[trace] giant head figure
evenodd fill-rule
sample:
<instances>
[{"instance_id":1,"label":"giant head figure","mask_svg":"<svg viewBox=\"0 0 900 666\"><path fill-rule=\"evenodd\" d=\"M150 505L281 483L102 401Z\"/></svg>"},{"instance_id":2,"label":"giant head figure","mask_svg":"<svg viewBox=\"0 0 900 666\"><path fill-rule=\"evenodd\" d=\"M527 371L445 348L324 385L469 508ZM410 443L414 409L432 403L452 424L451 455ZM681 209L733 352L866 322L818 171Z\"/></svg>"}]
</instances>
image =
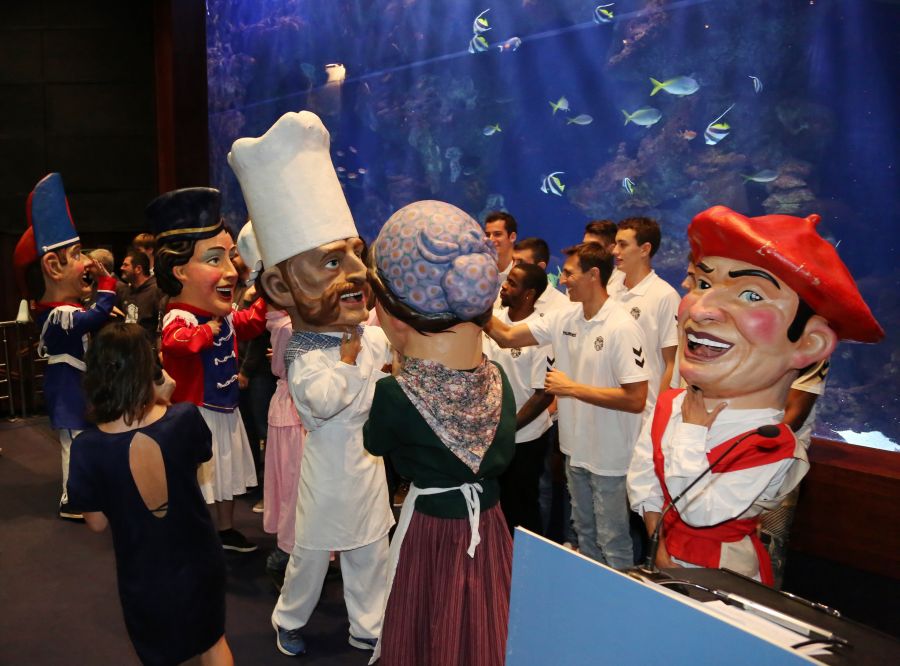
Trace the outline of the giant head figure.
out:
<instances>
[{"instance_id":1,"label":"giant head figure","mask_svg":"<svg viewBox=\"0 0 900 666\"><path fill-rule=\"evenodd\" d=\"M18 286L23 296L37 301L74 302L91 294L92 277L89 272L94 263L81 253L81 242L73 223L60 174L52 172L38 182L28 198L26 206L28 227L18 242L14 252L14 268Z\"/></svg>"},{"instance_id":2,"label":"giant head figure","mask_svg":"<svg viewBox=\"0 0 900 666\"><path fill-rule=\"evenodd\" d=\"M733 408L782 408L788 391L799 371L829 356L840 339L867 342L878 342L884 334L861 296L852 277L831 244L819 236L815 228L820 219L817 214L804 218L782 215L748 218L721 205L697 214L687 230L696 267L696 285L684 298L678 311L681 330L680 371L687 383L702 389L704 398L728 402Z\"/></svg>"},{"instance_id":3,"label":"giant head figure","mask_svg":"<svg viewBox=\"0 0 900 666\"><path fill-rule=\"evenodd\" d=\"M217 189L197 187L171 191L157 197L145 210L157 239L155 270L158 285L170 298L170 302L184 304L215 316L225 316L231 312L234 289L237 281L237 272L232 262L236 249L229 232L225 228L220 213L220 193Z\"/></svg>"},{"instance_id":4,"label":"giant head figure","mask_svg":"<svg viewBox=\"0 0 900 666\"><path fill-rule=\"evenodd\" d=\"M365 268L361 257L363 247L332 163L329 151L330 137L320 119L312 112L286 113L260 138L241 138L233 144L228 159L241 185L265 269L259 278L272 301L291 315L294 329L312 331L349 331L367 318Z\"/></svg>"}]
</instances>

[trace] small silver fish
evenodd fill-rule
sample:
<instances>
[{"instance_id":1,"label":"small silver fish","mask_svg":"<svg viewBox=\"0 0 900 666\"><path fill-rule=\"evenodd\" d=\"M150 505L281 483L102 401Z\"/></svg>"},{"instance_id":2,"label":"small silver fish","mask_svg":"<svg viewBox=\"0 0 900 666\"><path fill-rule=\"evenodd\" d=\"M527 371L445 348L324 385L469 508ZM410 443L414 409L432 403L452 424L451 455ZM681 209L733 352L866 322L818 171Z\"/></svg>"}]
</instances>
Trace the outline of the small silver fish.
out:
<instances>
[{"instance_id":1,"label":"small silver fish","mask_svg":"<svg viewBox=\"0 0 900 666\"><path fill-rule=\"evenodd\" d=\"M487 18L485 18L485 14L489 12L490 8L480 13L473 22L473 33L477 35L478 34L488 31L492 29L489 25Z\"/></svg>"},{"instance_id":2,"label":"small silver fish","mask_svg":"<svg viewBox=\"0 0 900 666\"><path fill-rule=\"evenodd\" d=\"M335 168L337 173L342 173L346 171L346 168L342 166L339 166Z\"/></svg>"},{"instance_id":3,"label":"small silver fish","mask_svg":"<svg viewBox=\"0 0 900 666\"><path fill-rule=\"evenodd\" d=\"M749 77L752 81L754 92L758 94L758 93L762 92L763 88L763 83L758 77L750 75Z\"/></svg>"},{"instance_id":4,"label":"small silver fish","mask_svg":"<svg viewBox=\"0 0 900 666\"><path fill-rule=\"evenodd\" d=\"M735 106L732 103L724 112L708 125L704 133L704 137L706 145L715 145L727 136L730 132L730 126L728 123L718 122Z\"/></svg>"},{"instance_id":5,"label":"small silver fish","mask_svg":"<svg viewBox=\"0 0 900 666\"><path fill-rule=\"evenodd\" d=\"M564 96L563 96L555 103L551 101L549 103L553 110L553 114L560 110L565 112L569 112L569 103L568 99Z\"/></svg>"},{"instance_id":6,"label":"small silver fish","mask_svg":"<svg viewBox=\"0 0 900 666\"><path fill-rule=\"evenodd\" d=\"M567 124L586 125L590 125L593 121L592 116L585 114L581 114L575 117L567 119Z\"/></svg>"},{"instance_id":7,"label":"small silver fish","mask_svg":"<svg viewBox=\"0 0 900 666\"><path fill-rule=\"evenodd\" d=\"M565 186L558 176L565 174L561 170L550 174L543 179L541 190L544 194L553 194L557 196L562 196L565 189Z\"/></svg>"},{"instance_id":8,"label":"small silver fish","mask_svg":"<svg viewBox=\"0 0 900 666\"><path fill-rule=\"evenodd\" d=\"M779 174L778 172L770 169L764 169L752 175L742 175L742 176L746 182L767 183L772 182L778 178Z\"/></svg>"},{"instance_id":9,"label":"small silver fish","mask_svg":"<svg viewBox=\"0 0 900 666\"><path fill-rule=\"evenodd\" d=\"M361 175L365 175L368 171L366 168L362 167L361 167L356 171Z\"/></svg>"},{"instance_id":10,"label":"small silver fish","mask_svg":"<svg viewBox=\"0 0 900 666\"><path fill-rule=\"evenodd\" d=\"M358 151L357 150L353 145L349 146L349 151L355 154L357 154Z\"/></svg>"},{"instance_id":11,"label":"small silver fish","mask_svg":"<svg viewBox=\"0 0 900 666\"><path fill-rule=\"evenodd\" d=\"M354 172L350 172L349 174L348 172L347 178L352 180L357 178L358 176L358 174Z\"/></svg>"},{"instance_id":12,"label":"small silver fish","mask_svg":"<svg viewBox=\"0 0 900 666\"><path fill-rule=\"evenodd\" d=\"M622 112L625 117L625 125L631 122L641 126L648 127L652 126L660 120L662 116L660 110L650 107L643 107L630 114L623 109Z\"/></svg>"},{"instance_id":13,"label":"small silver fish","mask_svg":"<svg viewBox=\"0 0 900 666\"><path fill-rule=\"evenodd\" d=\"M345 154L343 150L336 150L335 153L338 157L343 157Z\"/></svg>"},{"instance_id":14,"label":"small silver fish","mask_svg":"<svg viewBox=\"0 0 900 666\"><path fill-rule=\"evenodd\" d=\"M483 128L482 133L485 136L491 136L498 132L502 131L499 123L487 126Z\"/></svg>"},{"instance_id":15,"label":"small silver fish","mask_svg":"<svg viewBox=\"0 0 900 666\"><path fill-rule=\"evenodd\" d=\"M634 190L634 183L629 177L625 177L622 181L621 185L623 189L629 196L633 196Z\"/></svg>"},{"instance_id":16,"label":"small silver fish","mask_svg":"<svg viewBox=\"0 0 900 666\"><path fill-rule=\"evenodd\" d=\"M593 10L593 21L598 24L607 24L612 22L614 18L613 10L607 9L615 5L615 3L607 3L609 4L599 5Z\"/></svg>"},{"instance_id":17,"label":"small silver fish","mask_svg":"<svg viewBox=\"0 0 900 666\"><path fill-rule=\"evenodd\" d=\"M480 34L475 34L469 43L468 52L472 54L487 51L490 47L490 45L485 37Z\"/></svg>"},{"instance_id":18,"label":"small silver fish","mask_svg":"<svg viewBox=\"0 0 900 666\"><path fill-rule=\"evenodd\" d=\"M499 51L504 52L514 52L521 46L522 42L521 38L517 37L512 37L496 45Z\"/></svg>"},{"instance_id":19,"label":"small silver fish","mask_svg":"<svg viewBox=\"0 0 900 666\"><path fill-rule=\"evenodd\" d=\"M696 80L687 76L680 76L661 82L651 77L650 80L654 86L649 96L653 96L662 90L672 95L679 96L686 96L694 94L700 87Z\"/></svg>"}]
</instances>

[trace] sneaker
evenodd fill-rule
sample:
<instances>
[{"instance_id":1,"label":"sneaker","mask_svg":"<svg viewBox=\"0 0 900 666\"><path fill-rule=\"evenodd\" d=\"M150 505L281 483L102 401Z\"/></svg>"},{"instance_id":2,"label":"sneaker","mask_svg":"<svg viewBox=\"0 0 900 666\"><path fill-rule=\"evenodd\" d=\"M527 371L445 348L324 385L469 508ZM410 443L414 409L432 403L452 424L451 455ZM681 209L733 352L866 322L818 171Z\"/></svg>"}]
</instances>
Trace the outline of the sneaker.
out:
<instances>
[{"instance_id":1,"label":"sneaker","mask_svg":"<svg viewBox=\"0 0 900 666\"><path fill-rule=\"evenodd\" d=\"M253 505L251 510L255 513L260 514L264 512L264 500L260 500Z\"/></svg>"},{"instance_id":2,"label":"sneaker","mask_svg":"<svg viewBox=\"0 0 900 666\"><path fill-rule=\"evenodd\" d=\"M276 646L281 653L290 656L297 656L306 653L306 645L301 633L302 628L299 628L291 630L283 629L276 624L274 619L272 619L272 625L276 632Z\"/></svg>"},{"instance_id":3,"label":"sneaker","mask_svg":"<svg viewBox=\"0 0 900 666\"><path fill-rule=\"evenodd\" d=\"M374 651L377 643L377 638L364 638L356 637L351 634L348 641L352 647L362 650Z\"/></svg>"},{"instance_id":4,"label":"sneaker","mask_svg":"<svg viewBox=\"0 0 900 666\"><path fill-rule=\"evenodd\" d=\"M219 535L223 549L244 553L248 553L257 550L257 545L247 540L243 534L232 528L219 531Z\"/></svg>"},{"instance_id":5,"label":"sneaker","mask_svg":"<svg viewBox=\"0 0 900 666\"><path fill-rule=\"evenodd\" d=\"M83 523L85 522L84 518L82 513L72 508L69 503L64 503L59 505L58 512L58 516L60 519Z\"/></svg>"},{"instance_id":6,"label":"sneaker","mask_svg":"<svg viewBox=\"0 0 900 666\"><path fill-rule=\"evenodd\" d=\"M288 564L291 555L277 547L271 552L266 561L266 568L271 571L284 573Z\"/></svg>"}]
</instances>

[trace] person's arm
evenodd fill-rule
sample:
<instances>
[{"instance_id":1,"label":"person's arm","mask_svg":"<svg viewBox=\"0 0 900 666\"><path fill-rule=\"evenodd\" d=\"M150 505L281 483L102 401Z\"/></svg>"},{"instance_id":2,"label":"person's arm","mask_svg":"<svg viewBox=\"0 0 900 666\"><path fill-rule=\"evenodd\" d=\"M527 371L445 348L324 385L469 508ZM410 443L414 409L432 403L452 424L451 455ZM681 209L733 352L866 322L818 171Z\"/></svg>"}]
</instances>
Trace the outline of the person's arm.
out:
<instances>
[{"instance_id":1,"label":"person's arm","mask_svg":"<svg viewBox=\"0 0 900 666\"><path fill-rule=\"evenodd\" d=\"M397 380L384 378L376 383L371 409L367 420L363 428L363 443L366 450L374 456L385 456L400 444L400 439L395 432L393 426L395 417L397 413L397 404L391 400L390 393L397 387L390 385Z\"/></svg>"},{"instance_id":2,"label":"person's arm","mask_svg":"<svg viewBox=\"0 0 900 666\"><path fill-rule=\"evenodd\" d=\"M266 325L266 316L267 306L261 297L255 300L252 305L244 309L236 311L232 313L232 323L236 335L239 340L250 340L260 335L265 331Z\"/></svg>"},{"instance_id":3,"label":"person's arm","mask_svg":"<svg viewBox=\"0 0 900 666\"><path fill-rule=\"evenodd\" d=\"M669 389L671 383L674 370L675 361L677 350L677 344L676 346L664 347L661 350L664 366L661 382L658 390L660 394Z\"/></svg>"},{"instance_id":4,"label":"person's arm","mask_svg":"<svg viewBox=\"0 0 900 666\"><path fill-rule=\"evenodd\" d=\"M95 533L103 532L108 526L108 520L103 512L89 512L85 511L82 515L88 528Z\"/></svg>"},{"instance_id":5,"label":"person's arm","mask_svg":"<svg viewBox=\"0 0 900 666\"><path fill-rule=\"evenodd\" d=\"M217 318L202 325L191 325L180 318L176 318L163 329L161 341L161 351L167 354L178 356L184 356L196 354L213 345L214 339L221 327L221 321Z\"/></svg>"},{"instance_id":6,"label":"person's arm","mask_svg":"<svg viewBox=\"0 0 900 666\"><path fill-rule=\"evenodd\" d=\"M679 565L673 561L667 550L665 540L665 535L664 530L660 530L658 545L655 560L655 564L659 569L678 567ZM644 521L648 536L652 537L661 516L660 512L648 512L644 514Z\"/></svg>"},{"instance_id":7,"label":"person's arm","mask_svg":"<svg viewBox=\"0 0 900 666\"><path fill-rule=\"evenodd\" d=\"M547 393L560 397L571 397L593 405L624 412L639 413L643 411L646 401L648 382L644 381L623 384L619 387L598 387L577 383L560 370L553 368L548 371L545 386Z\"/></svg>"},{"instance_id":8,"label":"person's arm","mask_svg":"<svg viewBox=\"0 0 900 666\"><path fill-rule=\"evenodd\" d=\"M529 424L548 408L553 400L553 396L542 389L536 389L532 395L526 401L518 411L516 415L516 429L519 430Z\"/></svg>"},{"instance_id":9,"label":"person's arm","mask_svg":"<svg viewBox=\"0 0 900 666\"><path fill-rule=\"evenodd\" d=\"M535 346L540 343L538 341L527 324L519 324L512 326L504 323L496 317L492 317L485 328L485 332L502 348Z\"/></svg>"},{"instance_id":10,"label":"person's arm","mask_svg":"<svg viewBox=\"0 0 900 666\"><path fill-rule=\"evenodd\" d=\"M342 338L340 350L341 360L336 363L319 350L311 351L296 358L288 369L288 386L302 421L308 430L314 430L349 407L366 383L356 359L361 347L360 335L353 333Z\"/></svg>"},{"instance_id":11,"label":"person's arm","mask_svg":"<svg viewBox=\"0 0 900 666\"><path fill-rule=\"evenodd\" d=\"M97 331L109 318L116 301L115 278L107 275L102 275L97 278L97 285L96 300L93 305L84 311L78 310L73 313L71 334L82 335Z\"/></svg>"},{"instance_id":12,"label":"person's arm","mask_svg":"<svg viewBox=\"0 0 900 666\"><path fill-rule=\"evenodd\" d=\"M798 432L805 422L811 412L818 397L818 394L797 389L792 388L788 394L783 422L789 426L793 432Z\"/></svg>"}]
</instances>

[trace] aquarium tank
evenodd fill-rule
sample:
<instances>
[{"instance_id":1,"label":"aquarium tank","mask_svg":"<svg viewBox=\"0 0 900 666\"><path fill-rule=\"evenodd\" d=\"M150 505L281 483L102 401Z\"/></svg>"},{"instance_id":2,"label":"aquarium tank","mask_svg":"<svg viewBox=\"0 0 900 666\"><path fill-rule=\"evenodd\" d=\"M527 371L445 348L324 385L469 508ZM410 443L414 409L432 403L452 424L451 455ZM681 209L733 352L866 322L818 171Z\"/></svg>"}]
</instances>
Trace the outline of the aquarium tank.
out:
<instances>
[{"instance_id":1,"label":"aquarium tank","mask_svg":"<svg viewBox=\"0 0 900 666\"><path fill-rule=\"evenodd\" d=\"M770 214L821 215L820 232L836 246L888 336L878 345L841 344L832 357L826 392L819 400L816 435L900 452L898 324L898 137L900 62L897 44L900 4L881 0L526 0L207 0L208 92L211 184L223 191L226 220L235 233L247 219L240 188L225 159L235 138L261 135L285 112L307 109L319 115L330 132L333 161L361 235L370 242L393 211L417 199L442 199L481 219L491 210L506 210L518 219L519 237L540 236L551 245L551 276L561 264L562 249L580 241L586 222L646 215L660 221L664 242L653 263L658 273L675 287L684 276L688 247L685 230L694 214L719 203L751 216Z\"/></svg>"}]
</instances>

